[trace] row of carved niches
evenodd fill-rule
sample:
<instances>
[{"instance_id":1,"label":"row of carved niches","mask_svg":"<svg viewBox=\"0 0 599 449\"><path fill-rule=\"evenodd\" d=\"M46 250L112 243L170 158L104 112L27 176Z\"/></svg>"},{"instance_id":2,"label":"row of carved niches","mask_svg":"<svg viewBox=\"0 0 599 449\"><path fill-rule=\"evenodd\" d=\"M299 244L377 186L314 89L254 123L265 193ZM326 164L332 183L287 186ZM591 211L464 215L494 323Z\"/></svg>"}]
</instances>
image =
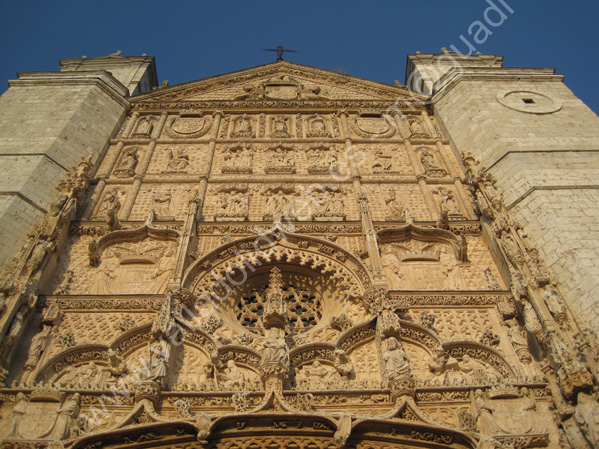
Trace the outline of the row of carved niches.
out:
<instances>
[{"instance_id":1,"label":"row of carved niches","mask_svg":"<svg viewBox=\"0 0 599 449\"><path fill-rule=\"evenodd\" d=\"M120 427L129 420L129 426L156 423L156 417L170 421L187 420L206 412L230 414L245 412L260 404L265 395L260 392L196 393L163 393L159 412L138 407L133 416L134 400L132 396L121 396L117 407L111 404L109 413L99 413L106 401L97 393L90 391L76 394L49 388L28 392L6 391L2 394L3 402L2 414L9 416L15 408L13 427L7 426L0 431L0 437L4 439L11 433L9 440L29 440L50 434L57 417L73 406L71 418L58 421L54 438L77 438L87 434ZM559 432L552 416L551 402L545 389L538 385L525 386L512 385L492 388L417 391L416 410L411 404L399 413L401 419L411 421L416 425L423 424L423 418L435 424L493 437L509 447L522 447L511 443L528 444L523 447L559 447ZM363 416L375 416L392 410L393 405L387 392L348 391L330 393L314 391L309 393L286 391L280 398L289 406L304 412L343 412L354 411ZM303 415L300 419L287 413L278 417L268 416L263 424L287 433L276 436L276 442L290 448L327 449L334 448L332 434L334 428L330 422L318 422ZM273 448L273 438L248 437L232 438L228 444L210 447L264 449ZM233 422L238 432L256 424L260 421L259 415L252 418L244 417ZM301 431L328 431L331 435L306 440ZM163 438L151 432L137 437L140 443ZM384 449L390 447L388 443L379 442L357 447ZM380 433L381 436L397 435L392 428ZM420 432L422 440L435 433ZM197 447L187 444L172 447ZM78 415L94 419L76 419ZM376 434L372 428L371 436Z\"/></svg>"},{"instance_id":2,"label":"row of carved niches","mask_svg":"<svg viewBox=\"0 0 599 449\"><path fill-rule=\"evenodd\" d=\"M433 237L429 240L418 240L411 238L405 240L385 243L380 243L381 261L390 290L427 291L464 291L501 290L503 282L496 266L481 236L477 235L468 235L464 237L467 248L467 260L461 260L456 253L455 248L446 242L440 241Z\"/></svg>"},{"instance_id":3,"label":"row of carved niches","mask_svg":"<svg viewBox=\"0 0 599 449\"><path fill-rule=\"evenodd\" d=\"M358 221L359 217L353 187L349 184L327 184L289 183L283 181L261 184L246 183L226 184L214 183L209 187L203 208L203 220L228 221L272 221L276 214L294 221ZM394 221L405 222L408 216L417 221L430 221L434 219L427 206L420 187L415 184L363 184L363 189L370 201L372 216L375 221ZM143 221L153 209L156 221L182 220L185 216L188 203L195 193L197 186L191 183L143 183L137 195L129 219ZM119 215L131 186L108 183L94 209L92 220L105 221L110 214ZM442 207L447 210L449 221L464 220L467 215L466 209L452 185L429 185L429 189L439 211Z\"/></svg>"},{"instance_id":4,"label":"row of carved niches","mask_svg":"<svg viewBox=\"0 0 599 449\"><path fill-rule=\"evenodd\" d=\"M484 387L516 382L542 383L542 373L532 361L520 362L516 351L507 345L505 353L490 341L482 343L471 341L466 334L457 342L441 342L433 330L403 321L400 329L401 337L390 337L378 341L373 320L353 324L346 314L320 320L313 330L297 331L297 327L288 326L284 343L289 350L290 379L285 388L310 391L343 390L378 390L386 388L393 375L405 372L419 387ZM98 343L107 339L99 334L96 341L86 340L89 333L79 321L89 319L89 313L71 312L78 315L52 329L47 325L34 337L25 366L35 366L32 373L25 370L16 383L25 382L30 385L44 380L65 388L104 390L127 383L134 389L134 374L142 372L144 362L152 368L152 347L148 344L150 323L144 325L143 316L135 320L132 313L110 314L101 321L116 320L121 331L110 343ZM274 354L267 346L269 333L255 329L251 332L229 326L232 319L225 310L221 318L218 313L192 320L194 327L186 329L187 334L183 342L169 348L169 369L160 372L165 391L263 391L263 385L260 381L260 367L263 360ZM311 341L319 325L339 332L321 332L319 340ZM35 358L37 363L30 365L29 360ZM286 303L302 304L296 300ZM102 314L94 312L94 319Z\"/></svg>"},{"instance_id":5,"label":"row of carved niches","mask_svg":"<svg viewBox=\"0 0 599 449\"><path fill-rule=\"evenodd\" d=\"M244 142L237 144L218 145L212 167L212 174L243 174L262 173L279 175L300 174L317 174L326 175L336 178L347 179L349 175L349 159L354 160L360 175L399 175L414 176L415 172L403 144L388 144L356 145L350 150L345 150L343 145L330 143L294 144L278 141L271 144L255 144ZM179 143L170 145L158 144L154 150L146 174L174 176L197 175L205 171L209 148L207 143L184 144ZM123 148L118 156L110 154L117 151L117 146L112 146L108 158L116 156L116 161L111 175L116 178L131 178L139 173L140 162L147 150L143 145L131 145ZM415 151L419 166L418 171L425 174L428 178L446 178L448 173L438 149L433 146L418 146Z\"/></svg>"},{"instance_id":6,"label":"row of carved niches","mask_svg":"<svg viewBox=\"0 0 599 449\"><path fill-rule=\"evenodd\" d=\"M210 186L203 213L206 218L216 221L271 221L275 218L293 220L336 221L359 220L359 213L352 189L347 186L328 184L316 186L312 184L284 184L265 184L255 189L251 184L214 184Z\"/></svg>"},{"instance_id":7,"label":"row of carved niches","mask_svg":"<svg viewBox=\"0 0 599 449\"><path fill-rule=\"evenodd\" d=\"M226 114L222 117L218 134L219 139L246 139L263 138L286 139L326 139L330 138L385 139L389 138L423 140L440 138L441 134L432 117L425 121L421 115L399 113L401 125L396 124L395 113L391 114L374 110L348 114L350 136L342 135L341 118L336 114L326 113L280 114L250 113ZM213 115L209 113L183 111L178 114L168 116L159 138L181 140L189 139L208 138L215 121ZM155 128L158 123L158 116L142 115L137 120L130 138L147 139L155 137Z\"/></svg>"}]
</instances>

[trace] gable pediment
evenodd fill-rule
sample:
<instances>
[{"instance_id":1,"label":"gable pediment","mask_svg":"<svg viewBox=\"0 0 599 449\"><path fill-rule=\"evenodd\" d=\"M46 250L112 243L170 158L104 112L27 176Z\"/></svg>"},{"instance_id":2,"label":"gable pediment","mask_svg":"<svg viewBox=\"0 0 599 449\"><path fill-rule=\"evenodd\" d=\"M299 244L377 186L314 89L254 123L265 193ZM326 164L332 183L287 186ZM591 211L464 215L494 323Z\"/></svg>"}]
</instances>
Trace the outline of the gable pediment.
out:
<instances>
[{"instance_id":1,"label":"gable pediment","mask_svg":"<svg viewBox=\"0 0 599 449\"><path fill-rule=\"evenodd\" d=\"M132 99L133 102L150 101L212 101L277 100L395 100L400 97L407 98L418 101L427 98L402 87L389 85L317 68L282 61L261 66L190 82L158 90Z\"/></svg>"}]
</instances>

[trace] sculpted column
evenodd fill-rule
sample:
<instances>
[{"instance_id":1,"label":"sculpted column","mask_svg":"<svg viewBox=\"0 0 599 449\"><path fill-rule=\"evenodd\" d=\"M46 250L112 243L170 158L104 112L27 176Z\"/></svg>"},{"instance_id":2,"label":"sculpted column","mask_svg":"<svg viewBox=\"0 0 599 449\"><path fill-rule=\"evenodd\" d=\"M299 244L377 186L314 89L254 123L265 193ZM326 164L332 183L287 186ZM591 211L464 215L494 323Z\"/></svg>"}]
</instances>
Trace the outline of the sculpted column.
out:
<instances>
[{"instance_id":1,"label":"sculpted column","mask_svg":"<svg viewBox=\"0 0 599 449\"><path fill-rule=\"evenodd\" d=\"M271 395L281 398L283 388L289 377L289 349L285 340L285 328L287 324L287 306L284 298L282 272L276 267L271 270L269 281L269 288L264 309L263 317L265 337L259 369L266 393L265 400Z\"/></svg>"},{"instance_id":2,"label":"sculpted column","mask_svg":"<svg viewBox=\"0 0 599 449\"><path fill-rule=\"evenodd\" d=\"M362 223L363 233L365 240L365 244L369 257L371 268L373 272L374 279L376 286L386 287L387 285L385 278L375 231L367 198L363 193L358 193L358 201Z\"/></svg>"},{"instance_id":3,"label":"sculpted column","mask_svg":"<svg viewBox=\"0 0 599 449\"><path fill-rule=\"evenodd\" d=\"M136 174L134 182L130 192L128 192L126 200L120 215L120 220L126 220L128 219L134 205L141 186L142 180L150 163L156 145L156 141L161 133L167 118L167 112L163 112L155 129L152 135L150 144L144 154L143 160L141 162L139 170Z\"/></svg>"},{"instance_id":4,"label":"sculpted column","mask_svg":"<svg viewBox=\"0 0 599 449\"><path fill-rule=\"evenodd\" d=\"M442 159L444 164L448 171L450 176L454 179L454 184L457 193L465 209L467 214L467 218L471 220L477 220L478 218L470 206L470 200L469 200L459 175L452 164L445 151L445 149L440 138L436 138L435 143L437 149Z\"/></svg>"},{"instance_id":5,"label":"sculpted column","mask_svg":"<svg viewBox=\"0 0 599 449\"><path fill-rule=\"evenodd\" d=\"M414 169L418 183L430 215L432 219L437 219L437 208L426 182L426 177L423 172L410 142L409 137L406 137L404 143L408 157ZM398 128L404 131L406 136L409 136L409 133L404 126L402 119L405 119L405 114L401 117L396 113L395 118Z\"/></svg>"},{"instance_id":6,"label":"sculpted column","mask_svg":"<svg viewBox=\"0 0 599 449\"><path fill-rule=\"evenodd\" d=\"M353 180L354 189L356 194L361 193L361 189L360 176L357 169L355 162L354 162L356 150L353 145L353 142L351 138L351 134L348 122L348 115L347 111L343 110L338 113L341 119L343 135L345 139L345 147L346 145L345 153L347 157L349 166L351 179Z\"/></svg>"},{"instance_id":7,"label":"sculpted column","mask_svg":"<svg viewBox=\"0 0 599 449\"><path fill-rule=\"evenodd\" d=\"M115 150L107 161L101 173L98 173L96 177L98 181L91 198L83 214L82 219L84 220L88 220L92 214L93 208L98 202L105 188L107 179L114 168L124 146L124 142L120 140L115 148Z\"/></svg>"},{"instance_id":8,"label":"sculpted column","mask_svg":"<svg viewBox=\"0 0 599 449\"><path fill-rule=\"evenodd\" d=\"M221 120L223 115L223 111L214 111L214 123L211 131L207 158L204 169L200 174L200 183L198 189L198 197L200 198L200 202L198 211L198 215L200 214L204 204L208 181L211 172L214 156L217 138Z\"/></svg>"}]
</instances>

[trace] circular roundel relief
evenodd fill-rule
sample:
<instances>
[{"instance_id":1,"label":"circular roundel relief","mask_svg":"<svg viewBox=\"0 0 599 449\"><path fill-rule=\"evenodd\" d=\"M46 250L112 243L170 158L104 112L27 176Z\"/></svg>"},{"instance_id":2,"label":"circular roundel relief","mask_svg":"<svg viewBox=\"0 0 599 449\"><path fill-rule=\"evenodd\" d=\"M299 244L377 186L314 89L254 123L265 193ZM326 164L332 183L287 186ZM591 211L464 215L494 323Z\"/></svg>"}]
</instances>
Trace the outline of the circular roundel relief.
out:
<instances>
[{"instance_id":1,"label":"circular roundel relief","mask_svg":"<svg viewBox=\"0 0 599 449\"><path fill-rule=\"evenodd\" d=\"M544 94L531 91L504 91L497 94L497 99L499 103L511 109L521 112L535 114L549 114L560 110L562 106L559 101Z\"/></svg>"}]
</instances>

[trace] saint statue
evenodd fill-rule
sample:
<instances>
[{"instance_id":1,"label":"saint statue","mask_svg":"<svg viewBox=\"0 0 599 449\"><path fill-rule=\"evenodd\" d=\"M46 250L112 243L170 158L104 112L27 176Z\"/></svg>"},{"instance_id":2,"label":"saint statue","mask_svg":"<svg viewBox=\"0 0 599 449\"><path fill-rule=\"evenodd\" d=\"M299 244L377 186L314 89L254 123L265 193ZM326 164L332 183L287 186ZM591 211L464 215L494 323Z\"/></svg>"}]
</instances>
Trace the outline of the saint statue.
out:
<instances>
[{"instance_id":1,"label":"saint statue","mask_svg":"<svg viewBox=\"0 0 599 449\"><path fill-rule=\"evenodd\" d=\"M183 149L179 148L174 152L169 149L169 159L167 167L167 170L176 172L183 171L188 167L189 163L189 156L185 153Z\"/></svg>"},{"instance_id":2,"label":"saint statue","mask_svg":"<svg viewBox=\"0 0 599 449\"><path fill-rule=\"evenodd\" d=\"M227 390L242 390L245 386L246 381L244 372L239 368L233 360L229 360L226 367L225 372L220 374L218 378L222 382L222 386Z\"/></svg>"},{"instance_id":3,"label":"saint statue","mask_svg":"<svg viewBox=\"0 0 599 449\"><path fill-rule=\"evenodd\" d=\"M149 135L153 127L152 119L148 116L145 116L140 119L137 127L136 134L142 134Z\"/></svg>"},{"instance_id":4,"label":"saint statue","mask_svg":"<svg viewBox=\"0 0 599 449\"><path fill-rule=\"evenodd\" d=\"M240 120L239 125L238 132L247 133L251 133L252 131L251 120L247 114L244 114Z\"/></svg>"},{"instance_id":5,"label":"saint statue","mask_svg":"<svg viewBox=\"0 0 599 449\"><path fill-rule=\"evenodd\" d=\"M138 161L137 149L135 147L134 149L127 151L121 160L118 169L121 170L134 170L137 165Z\"/></svg>"},{"instance_id":6,"label":"saint statue","mask_svg":"<svg viewBox=\"0 0 599 449\"><path fill-rule=\"evenodd\" d=\"M387 341L387 349L383 352L384 370L385 377L390 383L401 378L411 376L412 374L408 358L401 345L395 337L390 337Z\"/></svg>"},{"instance_id":7,"label":"saint statue","mask_svg":"<svg viewBox=\"0 0 599 449\"><path fill-rule=\"evenodd\" d=\"M263 346L261 364L262 365L274 363L281 364L287 366L289 362L288 346L287 345L284 338L280 337L280 329L272 327L268 331L268 336Z\"/></svg>"},{"instance_id":8,"label":"saint statue","mask_svg":"<svg viewBox=\"0 0 599 449\"><path fill-rule=\"evenodd\" d=\"M440 167L438 167L432 154L427 151L423 151L421 154L420 158L424 169L427 170L437 169Z\"/></svg>"},{"instance_id":9,"label":"saint statue","mask_svg":"<svg viewBox=\"0 0 599 449\"><path fill-rule=\"evenodd\" d=\"M577 399L578 403L576 407L574 417L577 423L580 427L588 441L592 447L599 447L599 405L593 397L583 392L579 392Z\"/></svg>"}]
</instances>

